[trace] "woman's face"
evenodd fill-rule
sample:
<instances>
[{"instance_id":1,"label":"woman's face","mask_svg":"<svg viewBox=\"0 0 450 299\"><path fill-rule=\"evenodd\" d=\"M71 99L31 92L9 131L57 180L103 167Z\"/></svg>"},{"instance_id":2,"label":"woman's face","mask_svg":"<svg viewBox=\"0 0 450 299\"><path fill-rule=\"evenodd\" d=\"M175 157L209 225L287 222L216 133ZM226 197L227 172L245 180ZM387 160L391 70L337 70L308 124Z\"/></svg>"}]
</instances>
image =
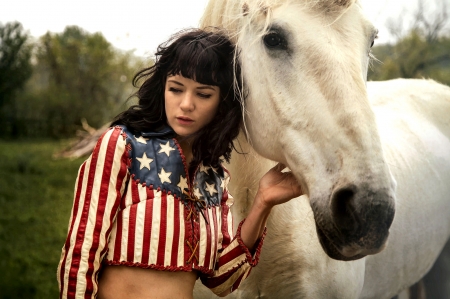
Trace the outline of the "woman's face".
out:
<instances>
[{"instance_id":1,"label":"woman's face","mask_svg":"<svg viewBox=\"0 0 450 299\"><path fill-rule=\"evenodd\" d=\"M169 126L181 137L187 137L197 132L210 123L216 114L219 105L220 97L220 88L217 86L205 85L179 75L167 77L165 88L165 110Z\"/></svg>"}]
</instances>

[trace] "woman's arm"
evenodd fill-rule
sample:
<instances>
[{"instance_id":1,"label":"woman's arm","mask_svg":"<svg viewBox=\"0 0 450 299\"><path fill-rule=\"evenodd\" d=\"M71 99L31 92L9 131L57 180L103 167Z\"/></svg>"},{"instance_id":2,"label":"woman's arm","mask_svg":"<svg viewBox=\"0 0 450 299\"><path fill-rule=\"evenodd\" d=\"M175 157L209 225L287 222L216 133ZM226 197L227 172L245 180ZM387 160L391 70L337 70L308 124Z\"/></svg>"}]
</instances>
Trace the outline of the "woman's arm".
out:
<instances>
[{"instance_id":1,"label":"woman's arm","mask_svg":"<svg viewBox=\"0 0 450 299\"><path fill-rule=\"evenodd\" d=\"M252 268L258 263L259 255L265 234L265 225L271 210L274 205L283 203L302 194L300 187L292 173L288 172L283 173L284 165L278 164L269 171L260 181L259 188L252 207L246 219L240 223L236 235L231 241L229 238L224 238L223 251L219 253L215 271L213 277L202 277L202 282L216 294L222 297L227 295L237 288L247 278L250 273ZM229 208L227 204L223 211L225 215L230 214ZM222 217L225 219L231 218L229 217Z\"/></svg>"},{"instance_id":2,"label":"woman's arm","mask_svg":"<svg viewBox=\"0 0 450 299\"><path fill-rule=\"evenodd\" d=\"M267 220L273 206L286 202L293 198L300 196L302 194L300 186L291 172L281 172L286 166L280 163L267 172L260 181L259 188L250 211L241 227L240 236L242 241L251 252L254 252L256 245L259 244L264 233ZM217 296L223 297L231 293L232 289L228 289Z\"/></svg>"},{"instance_id":3,"label":"woman's arm","mask_svg":"<svg viewBox=\"0 0 450 299\"><path fill-rule=\"evenodd\" d=\"M92 154L81 166L78 175L75 188L74 200L66 242L62 250L61 258L59 263L57 276L60 292L60 298L95 298L97 291L97 276L102 258L106 253L107 243L113 221L118 210L127 176L127 169L128 157L125 142L121 127L115 127L106 132L99 140Z\"/></svg>"}]
</instances>

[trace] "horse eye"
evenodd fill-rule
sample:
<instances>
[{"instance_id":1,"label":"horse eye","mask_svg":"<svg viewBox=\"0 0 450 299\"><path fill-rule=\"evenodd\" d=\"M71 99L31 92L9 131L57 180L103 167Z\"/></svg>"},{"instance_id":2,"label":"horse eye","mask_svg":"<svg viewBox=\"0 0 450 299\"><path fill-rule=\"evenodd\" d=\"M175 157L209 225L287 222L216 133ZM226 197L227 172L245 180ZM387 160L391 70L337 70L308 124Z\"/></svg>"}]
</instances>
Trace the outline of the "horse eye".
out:
<instances>
[{"instance_id":1,"label":"horse eye","mask_svg":"<svg viewBox=\"0 0 450 299\"><path fill-rule=\"evenodd\" d=\"M370 47L371 49L374 45L375 41L378 37L378 30L375 34L375 36L374 36L371 44Z\"/></svg>"},{"instance_id":2,"label":"horse eye","mask_svg":"<svg viewBox=\"0 0 450 299\"><path fill-rule=\"evenodd\" d=\"M277 33L269 33L263 37L264 44L269 48L272 48L283 47L283 38Z\"/></svg>"}]
</instances>

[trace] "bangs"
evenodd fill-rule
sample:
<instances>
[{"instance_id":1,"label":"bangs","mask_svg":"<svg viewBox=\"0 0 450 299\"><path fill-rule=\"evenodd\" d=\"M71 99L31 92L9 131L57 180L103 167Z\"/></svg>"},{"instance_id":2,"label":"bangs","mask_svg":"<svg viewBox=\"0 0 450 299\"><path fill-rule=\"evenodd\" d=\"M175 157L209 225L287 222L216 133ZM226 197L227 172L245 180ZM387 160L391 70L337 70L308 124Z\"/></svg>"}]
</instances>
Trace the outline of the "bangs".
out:
<instances>
[{"instance_id":1,"label":"bangs","mask_svg":"<svg viewBox=\"0 0 450 299\"><path fill-rule=\"evenodd\" d=\"M224 46L225 39L217 38L213 41L207 40L202 36L184 43L179 43L170 45L166 48L174 47L171 57L168 57L166 72L167 76L174 75L179 75L193 80L202 84L216 86L222 86L228 82L230 75L233 76L232 71L232 64L233 48L229 46L229 52L222 54L217 51L217 45Z\"/></svg>"}]
</instances>

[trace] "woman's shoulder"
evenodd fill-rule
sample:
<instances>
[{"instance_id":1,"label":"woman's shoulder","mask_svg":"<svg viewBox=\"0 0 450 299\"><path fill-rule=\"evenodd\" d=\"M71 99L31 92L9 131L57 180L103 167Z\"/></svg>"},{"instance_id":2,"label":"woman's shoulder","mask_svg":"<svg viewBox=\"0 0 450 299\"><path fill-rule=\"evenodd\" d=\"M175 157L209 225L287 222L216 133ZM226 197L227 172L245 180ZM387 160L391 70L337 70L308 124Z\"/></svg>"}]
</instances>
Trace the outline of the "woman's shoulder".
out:
<instances>
[{"instance_id":1,"label":"woman's shoulder","mask_svg":"<svg viewBox=\"0 0 450 299\"><path fill-rule=\"evenodd\" d=\"M143 129L139 130L122 124L117 124L110 127L109 126L109 130L120 129L130 136L132 135L137 136L141 136L145 138L156 137L162 137L171 138L175 136L175 133L171 127L167 125L162 125L155 128L150 128L142 130Z\"/></svg>"},{"instance_id":2,"label":"woman's shoulder","mask_svg":"<svg viewBox=\"0 0 450 299\"><path fill-rule=\"evenodd\" d=\"M127 144L131 144L131 146L139 144L149 144L154 141L168 140L174 138L175 134L171 127L167 126L162 126L154 129L140 130L136 130L132 128L126 126L126 125L119 124L110 127L106 133L116 130L120 130L122 135L126 140Z\"/></svg>"},{"instance_id":3,"label":"woman's shoulder","mask_svg":"<svg viewBox=\"0 0 450 299\"><path fill-rule=\"evenodd\" d=\"M170 162L170 164L178 163L182 162L176 140L174 138L173 130L169 127L163 127L153 130L149 130L142 132L130 129L126 125L118 124L111 127L103 133L98 142L96 147L106 147L113 151L113 147L117 150L126 151L128 156L132 160L129 162L135 162L138 171L142 169L143 166L138 163L148 163L148 161L154 161L158 160L158 164L166 164ZM133 168L133 163L129 166ZM147 164L146 168L151 168Z\"/></svg>"},{"instance_id":4,"label":"woman's shoulder","mask_svg":"<svg viewBox=\"0 0 450 299\"><path fill-rule=\"evenodd\" d=\"M126 134L121 126L112 126L107 129L101 133L101 134L98 138L95 146L92 152L105 151L110 151L108 152L114 151L114 148L122 147L124 148L126 141Z\"/></svg>"}]
</instances>

